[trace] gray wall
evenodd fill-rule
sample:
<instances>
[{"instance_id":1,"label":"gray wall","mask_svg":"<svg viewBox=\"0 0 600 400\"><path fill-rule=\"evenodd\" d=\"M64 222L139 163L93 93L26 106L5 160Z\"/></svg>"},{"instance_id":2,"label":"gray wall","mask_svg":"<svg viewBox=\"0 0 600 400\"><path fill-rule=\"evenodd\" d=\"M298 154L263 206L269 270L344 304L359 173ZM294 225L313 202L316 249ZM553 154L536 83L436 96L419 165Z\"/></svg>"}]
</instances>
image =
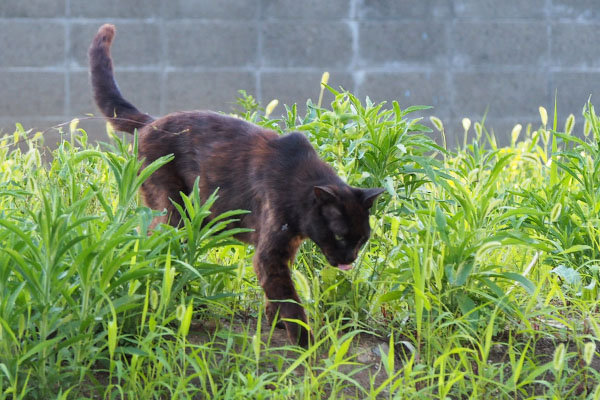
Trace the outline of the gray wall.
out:
<instances>
[{"instance_id":1,"label":"gray wall","mask_svg":"<svg viewBox=\"0 0 600 400\"><path fill-rule=\"evenodd\" d=\"M397 99L401 105L426 104L436 107L430 114L443 118L451 136L465 115L476 121L489 106L488 125L505 138L515 122L539 124L538 105L551 109L556 88L561 119L574 112L581 127L581 109L591 92L600 100L600 0L396 0L170 0L0 0L0 129L11 133L17 120L27 127L43 128L91 113L98 114L92 102L88 81L86 51L93 34L103 22L116 23L118 32L113 51L118 81L126 97L143 110L157 116L176 110L203 108L231 111L238 89L245 89L265 104L275 97L282 103L304 103L307 98L317 99L322 71L331 72L331 82L378 101ZM85 125L93 137L104 138L103 124L89 120ZM274 114L283 113L281 105Z\"/></svg>"}]
</instances>

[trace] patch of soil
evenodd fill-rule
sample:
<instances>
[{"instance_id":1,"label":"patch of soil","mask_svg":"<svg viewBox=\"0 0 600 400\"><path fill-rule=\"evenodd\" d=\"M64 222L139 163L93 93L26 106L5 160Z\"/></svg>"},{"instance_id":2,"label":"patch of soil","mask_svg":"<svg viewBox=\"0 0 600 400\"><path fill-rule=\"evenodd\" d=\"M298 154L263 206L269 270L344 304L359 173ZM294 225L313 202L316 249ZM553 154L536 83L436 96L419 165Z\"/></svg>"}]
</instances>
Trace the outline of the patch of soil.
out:
<instances>
[{"instance_id":1,"label":"patch of soil","mask_svg":"<svg viewBox=\"0 0 600 400\"><path fill-rule=\"evenodd\" d=\"M382 364L382 352L388 355L389 349L388 340L375 335L362 332L354 337L349 350L345 358L350 358L350 362L340 366L337 371L348 375L362 387L366 389L372 386L376 388L382 384L388 377ZM261 366L267 371L272 371L279 367L274 363L278 356L282 357L285 361L281 367L281 371L286 370L298 357L298 352L287 347L289 343L285 329L276 328L271 332L271 327L264 319L261 324L261 334L262 340L270 349ZM200 344L205 342L215 335L217 331L224 330L242 334L247 332L250 339L257 330L257 318L237 318L232 321L217 319L199 322L192 325L188 338L192 344ZM343 392L351 398L361 398L365 395L350 384ZM329 355L321 350L312 364L317 365ZM396 369L403 365L397 349L395 353L396 357L395 363ZM301 365L292 372L297 376L302 376L305 368ZM388 390L384 390L380 393L382 398L389 396Z\"/></svg>"},{"instance_id":2,"label":"patch of soil","mask_svg":"<svg viewBox=\"0 0 600 400\"><path fill-rule=\"evenodd\" d=\"M562 343L565 345L565 352L576 355L569 358L564 367L563 374L567 373L568 369L580 370L585 366L583 361L582 350L575 341L563 340L550 336L532 339L532 350L528 350L529 356L539 366L552 362L556 348ZM507 378L513 374L508 353L508 335L502 335L495 338L498 342L491 347L487 363L505 364L504 371ZM593 382L595 381L591 379L587 386L583 380L579 379L576 381L568 384L573 390L573 394L578 396L587 393L592 393L595 388ZM548 387L541 383L533 383L526 389L529 394L533 394L539 396L547 395ZM554 382L556 377L554 369L550 369L536 378L538 382ZM517 335L513 338L513 342L520 345L524 345L531 338L524 335ZM600 372L600 357L594 356L589 366L593 370ZM596 344L596 354L600 350L599 341ZM522 353L518 352L517 357Z\"/></svg>"}]
</instances>

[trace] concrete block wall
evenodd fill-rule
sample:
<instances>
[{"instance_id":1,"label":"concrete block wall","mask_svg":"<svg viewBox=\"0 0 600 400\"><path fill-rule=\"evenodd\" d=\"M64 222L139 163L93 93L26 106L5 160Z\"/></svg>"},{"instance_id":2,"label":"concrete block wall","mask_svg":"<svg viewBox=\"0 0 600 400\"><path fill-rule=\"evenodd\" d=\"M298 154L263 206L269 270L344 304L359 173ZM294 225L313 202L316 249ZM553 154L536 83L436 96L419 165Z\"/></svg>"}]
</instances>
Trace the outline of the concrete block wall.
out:
<instances>
[{"instance_id":1,"label":"concrete block wall","mask_svg":"<svg viewBox=\"0 0 600 400\"><path fill-rule=\"evenodd\" d=\"M450 138L462 135L460 120L465 116L478 121L488 109L486 125L505 139L515 123L539 125L538 105L552 109L556 90L561 121L571 112L582 125L581 108L591 93L600 100L600 0L257 0L1 0L0 11L0 131L13 132L15 121L40 130L75 118L98 113L92 101L87 72L87 48L97 28L105 22L115 23L118 33L113 49L117 79L125 96L139 108L156 116L173 111L206 108L231 112L239 89L244 89L265 104L275 97L283 103L303 105L307 98L317 99L322 71L331 72L331 85L347 88L363 99L367 96L376 101L398 100L403 107L415 104L433 105L434 109L423 114L443 118ZM82 123L93 138L105 139L103 123L95 119ZM281 105L274 113L284 113Z\"/></svg>"}]
</instances>

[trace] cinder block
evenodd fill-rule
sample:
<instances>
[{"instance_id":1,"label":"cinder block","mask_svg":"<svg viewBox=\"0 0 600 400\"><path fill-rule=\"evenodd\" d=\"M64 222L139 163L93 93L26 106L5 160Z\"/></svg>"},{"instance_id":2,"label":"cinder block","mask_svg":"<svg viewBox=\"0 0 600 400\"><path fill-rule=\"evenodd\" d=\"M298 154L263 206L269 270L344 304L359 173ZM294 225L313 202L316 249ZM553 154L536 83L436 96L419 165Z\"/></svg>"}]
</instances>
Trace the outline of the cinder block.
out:
<instances>
[{"instance_id":1,"label":"cinder block","mask_svg":"<svg viewBox=\"0 0 600 400\"><path fill-rule=\"evenodd\" d=\"M299 21L294 23L284 22L269 22L263 25L263 64L268 67L313 67L333 69L347 67L352 59L352 34L349 26L342 22L332 22L325 24L321 22L313 22Z\"/></svg>"},{"instance_id":2,"label":"cinder block","mask_svg":"<svg viewBox=\"0 0 600 400\"><path fill-rule=\"evenodd\" d=\"M546 0L530 0L526 1L518 0L506 0L502 1L490 0L454 0L454 9L456 17L461 18L484 19L495 19L499 18L506 19L522 19L543 18L549 11L546 5Z\"/></svg>"},{"instance_id":3,"label":"cinder block","mask_svg":"<svg viewBox=\"0 0 600 400\"><path fill-rule=\"evenodd\" d=\"M445 18L452 16L452 4L451 0L430 0L410 1L388 0L358 0L358 14L360 18L364 20L383 19L394 19L392 20L405 19L409 20L416 19Z\"/></svg>"},{"instance_id":4,"label":"cinder block","mask_svg":"<svg viewBox=\"0 0 600 400\"><path fill-rule=\"evenodd\" d=\"M548 45L546 23L537 22L465 22L455 24L453 29L454 49L450 51L454 67L511 65L536 66L544 66L548 64Z\"/></svg>"},{"instance_id":5,"label":"cinder block","mask_svg":"<svg viewBox=\"0 0 600 400\"><path fill-rule=\"evenodd\" d=\"M600 8L597 0L552 0L552 18L570 18L578 20L600 20Z\"/></svg>"},{"instance_id":6,"label":"cinder block","mask_svg":"<svg viewBox=\"0 0 600 400\"><path fill-rule=\"evenodd\" d=\"M100 1L78 0L70 0L70 15L75 17L98 18L144 18L157 16L161 16L161 0L106 0Z\"/></svg>"},{"instance_id":7,"label":"cinder block","mask_svg":"<svg viewBox=\"0 0 600 400\"><path fill-rule=\"evenodd\" d=\"M175 22L167 24L168 61L170 65L179 66L205 66L209 67L236 66L248 66L257 64L258 39L256 23L249 22L214 22Z\"/></svg>"},{"instance_id":8,"label":"cinder block","mask_svg":"<svg viewBox=\"0 0 600 400\"><path fill-rule=\"evenodd\" d=\"M235 100L239 96L238 90L244 90L256 97L256 78L254 73L242 71L237 72L219 71L210 72L168 72L166 79L166 112L206 109L216 111L231 112L235 107Z\"/></svg>"},{"instance_id":9,"label":"cinder block","mask_svg":"<svg viewBox=\"0 0 600 400\"><path fill-rule=\"evenodd\" d=\"M490 72L468 73L457 72L453 74L453 89L454 95L451 104L451 112L453 117L469 116L474 120L483 116L488 107L488 120L499 118L522 117L535 115L539 106L544 106L548 108L550 97L547 90L548 85L546 75L542 72Z\"/></svg>"},{"instance_id":10,"label":"cinder block","mask_svg":"<svg viewBox=\"0 0 600 400\"><path fill-rule=\"evenodd\" d=\"M365 22L360 24L359 52L362 65L382 64L391 66L405 64L415 63L432 65L437 64L447 64L445 31L444 24L435 22L399 22L384 21L380 22Z\"/></svg>"},{"instance_id":11,"label":"cinder block","mask_svg":"<svg viewBox=\"0 0 600 400\"><path fill-rule=\"evenodd\" d=\"M46 67L51 66L64 65L65 59L66 25L52 22L34 23L23 20L0 20L0 50L0 67L18 67L22 66L31 67Z\"/></svg>"},{"instance_id":12,"label":"cinder block","mask_svg":"<svg viewBox=\"0 0 600 400\"><path fill-rule=\"evenodd\" d=\"M261 73L261 99L264 107L272 100L276 98L279 102L279 107L275 110L274 115L283 115L285 112L284 104L290 105L297 104L299 113L303 114L306 110L306 103L309 98L315 104L317 104L321 87L320 82L323 73L315 72L292 71L288 70L279 72L265 72ZM330 77L328 85L336 90L340 90L340 86L347 90L353 90L354 86L354 82L351 74L343 72L330 71ZM328 107L334 98L333 94L327 89L325 89L321 106Z\"/></svg>"},{"instance_id":13,"label":"cinder block","mask_svg":"<svg viewBox=\"0 0 600 400\"><path fill-rule=\"evenodd\" d=\"M591 102L596 105L596 110L600 109L600 72L555 72L551 74L551 92L552 98L556 90L557 96L557 103L558 115L561 121L561 128L564 124L564 120L570 113L574 114L577 120L582 121L582 109L587 102L590 95L592 95Z\"/></svg>"},{"instance_id":14,"label":"cinder block","mask_svg":"<svg viewBox=\"0 0 600 400\"><path fill-rule=\"evenodd\" d=\"M116 24L117 33L111 51L112 56L116 67L139 66L155 66L160 63L162 56L160 33L157 22L120 22ZM70 61L79 67L88 68L88 59L87 54L89 46L94 36L101 25L100 23L74 23L71 28Z\"/></svg>"},{"instance_id":15,"label":"cinder block","mask_svg":"<svg viewBox=\"0 0 600 400\"><path fill-rule=\"evenodd\" d=\"M299 1L295 0L262 0L264 16L267 18L282 19L291 19L295 20L299 19L322 20L338 20L350 17L350 0L328 0L326 1L312 0Z\"/></svg>"},{"instance_id":16,"label":"cinder block","mask_svg":"<svg viewBox=\"0 0 600 400\"><path fill-rule=\"evenodd\" d=\"M125 97L142 110L157 116L169 111L203 108L231 111L240 88L258 96L264 105L273 98L303 106L308 98L317 101L322 70L330 70L332 86L342 85L362 97L369 96L375 101L397 99L403 107L419 103L435 106L431 113L459 126L462 115L478 120L489 103L488 126L508 132L516 122L538 121L537 108L541 104L552 110L554 88L558 88L560 126L569 113L575 113L579 125L582 107L591 92L597 97L600 63L595 37L600 28L600 8L597 0L505 0L424 0L417 2L389 0L330 0L325 2L281 0L171 0L109 0L93 2L81 0L0 0L0 128L7 124L14 131L14 122L55 123L91 112L98 115L88 82L87 50L92 37L103 22L117 23L118 35L113 50L117 77ZM103 120L81 120L100 140L106 140ZM332 101L327 91L324 103ZM256 82L260 73L260 94Z\"/></svg>"},{"instance_id":17,"label":"cinder block","mask_svg":"<svg viewBox=\"0 0 600 400\"><path fill-rule=\"evenodd\" d=\"M160 108L161 72L135 71L120 71L118 68L115 72L115 76L124 98L128 100L141 111L153 115L160 115ZM94 102L88 72L72 72L70 75L70 104L68 110L68 116L81 118L89 114L96 116L102 116Z\"/></svg>"},{"instance_id":18,"label":"cinder block","mask_svg":"<svg viewBox=\"0 0 600 400\"><path fill-rule=\"evenodd\" d=\"M600 23L589 23L583 24L568 22L570 23L556 23L552 25L552 62L563 67L600 67L600 55L598 43L598 33L600 30Z\"/></svg>"},{"instance_id":19,"label":"cinder block","mask_svg":"<svg viewBox=\"0 0 600 400\"><path fill-rule=\"evenodd\" d=\"M450 99L448 95L449 89L447 82L448 80L444 72L392 72L388 73L378 72L367 72L364 77L358 88L358 94L362 100L367 96L376 102L387 101L390 108L392 100L396 100L403 109L413 105L427 105L435 107L430 111L427 111L420 114L434 115L443 118L449 117L449 107Z\"/></svg>"},{"instance_id":20,"label":"cinder block","mask_svg":"<svg viewBox=\"0 0 600 400\"><path fill-rule=\"evenodd\" d=\"M66 15L65 0L29 0L25 1L21 0L2 0L0 3L0 17L31 18L57 17Z\"/></svg>"},{"instance_id":21,"label":"cinder block","mask_svg":"<svg viewBox=\"0 0 600 400\"><path fill-rule=\"evenodd\" d=\"M16 72L0 71L0 88L2 88L2 94L0 97L0 116L15 117L15 121L19 121L19 117L26 116L61 116L65 115L65 73L53 72Z\"/></svg>"},{"instance_id":22,"label":"cinder block","mask_svg":"<svg viewBox=\"0 0 600 400\"><path fill-rule=\"evenodd\" d=\"M168 2L164 2L164 14L166 18L180 19L185 18L215 19L236 20L250 20L258 17L258 6L259 0L221 0L217 1L211 0L172 0Z\"/></svg>"}]
</instances>

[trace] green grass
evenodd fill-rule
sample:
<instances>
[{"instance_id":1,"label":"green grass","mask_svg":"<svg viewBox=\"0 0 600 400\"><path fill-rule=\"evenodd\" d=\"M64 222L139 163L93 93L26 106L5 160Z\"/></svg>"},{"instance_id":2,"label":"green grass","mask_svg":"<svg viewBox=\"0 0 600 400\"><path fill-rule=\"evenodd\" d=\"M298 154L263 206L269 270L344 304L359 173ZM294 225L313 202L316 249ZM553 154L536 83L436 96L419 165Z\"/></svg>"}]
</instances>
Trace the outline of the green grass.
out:
<instances>
[{"instance_id":1,"label":"green grass","mask_svg":"<svg viewBox=\"0 0 600 400\"><path fill-rule=\"evenodd\" d=\"M412 112L426 108L360 102L354 95L330 89L336 98L328 108L308 103L308 112L301 117L295 106L286 108L282 119L271 119L251 96L241 94L239 117L279 131L304 131L321 155L351 185L386 188L372 215L373 235L350 272L330 268L314 244L306 242L297 256L293 276L305 305L316 343L307 350L288 345L282 332L264 322L262 293L251 268L253 249L235 241L226 225L244 210L228 213L203 226L218 192L202 205L197 190L185 197L184 228L162 226L150 233L147 228L156 212L142 206L136 193L143 180L171 157L164 157L142 171L135 145L109 132L110 145L88 144L87 134L72 123L58 148L47 157L42 135L18 130L0 140L0 391L2 398L128 398L301 399L332 398L433 399L484 398L515 399L539 398L600 399L600 380L596 338L600 336L598 313L600 261L600 120L589 102L582 111L583 133L573 133L574 117L569 117L563 126L542 116L540 127L514 128L510 146L497 147L495 137L482 123L467 123L460 149L446 149L443 123L433 117L433 133Z\"/></svg>"}]
</instances>

